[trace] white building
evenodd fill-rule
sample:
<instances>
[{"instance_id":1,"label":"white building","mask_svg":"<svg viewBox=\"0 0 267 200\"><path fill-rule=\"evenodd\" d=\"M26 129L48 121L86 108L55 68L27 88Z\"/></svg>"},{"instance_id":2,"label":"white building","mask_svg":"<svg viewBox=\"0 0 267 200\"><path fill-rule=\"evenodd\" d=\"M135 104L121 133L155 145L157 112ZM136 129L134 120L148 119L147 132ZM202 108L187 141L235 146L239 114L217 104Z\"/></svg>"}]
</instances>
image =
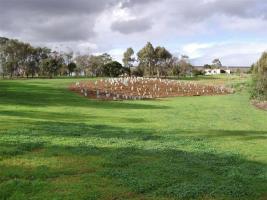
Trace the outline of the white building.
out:
<instances>
[{"instance_id":1,"label":"white building","mask_svg":"<svg viewBox=\"0 0 267 200\"><path fill-rule=\"evenodd\" d=\"M225 69L205 69L204 71L205 75L211 75L226 74L230 74L231 72L231 70L227 69L223 70Z\"/></svg>"}]
</instances>

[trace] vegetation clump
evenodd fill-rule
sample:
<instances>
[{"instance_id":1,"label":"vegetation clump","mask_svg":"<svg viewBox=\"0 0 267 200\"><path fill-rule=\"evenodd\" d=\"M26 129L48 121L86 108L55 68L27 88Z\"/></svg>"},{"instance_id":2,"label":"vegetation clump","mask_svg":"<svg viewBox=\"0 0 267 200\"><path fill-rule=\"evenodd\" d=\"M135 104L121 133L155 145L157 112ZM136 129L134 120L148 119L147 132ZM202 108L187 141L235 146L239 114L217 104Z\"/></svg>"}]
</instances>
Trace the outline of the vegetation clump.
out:
<instances>
[{"instance_id":1,"label":"vegetation clump","mask_svg":"<svg viewBox=\"0 0 267 200\"><path fill-rule=\"evenodd\" d=\"M222 95L232 93L233 91L225 87L221 86L213 86L201 84L197 84L192 82L186 82L163 79L154 78L132 77L126 77L124 78L118 78L102 79L95 81L77 82L70 86L70 90L81 94L86 97L108 100L126 100L130 99L134 100L151 99L168 97L183 96L199 96L218 95Z\"/></svg>"},{"instance_id":2,"label":"vegetation clump","mask_svg":"<svg viewBox=\"0 0 267 200\"><path fill-rule=\"evenodd\" d=\"M252 98L259 100L267 100L267 52L264 52L261 57L256 64L253 65L253 83L252 94Z\"/></svg>"}]
</instances>

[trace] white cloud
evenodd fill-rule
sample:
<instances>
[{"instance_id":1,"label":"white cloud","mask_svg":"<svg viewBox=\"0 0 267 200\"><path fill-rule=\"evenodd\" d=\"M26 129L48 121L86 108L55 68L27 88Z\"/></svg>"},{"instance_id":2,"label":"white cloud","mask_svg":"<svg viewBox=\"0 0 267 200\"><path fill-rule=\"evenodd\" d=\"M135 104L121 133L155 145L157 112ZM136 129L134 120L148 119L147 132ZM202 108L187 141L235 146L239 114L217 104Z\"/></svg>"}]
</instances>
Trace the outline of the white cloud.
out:
<instances>
[{"instance_id":1,"label":"white cloud","mask_svg":"<svg viewBox=\"0 0 267 200\"><path fill-rule=\"evenodd\" d=\"M196 55L195 57L191 57L195 65L199 65L210 64L214 58L219 58L225 66L226 65L233 66L237 65L242 66L248 66L256 62L259 57L263 52L267 50L267 43L257 42L250 42L246 43L246 42L241 43L231 42L224 42L220 43L211 43L189 44L185 45L183 49L189 49L192 55Z\"/></svg>"},{"instance_id":2,"label":"white cloud","mask_svg":"<svg viewBox=\"0 0 267 200\"><path fill-rule=\"evenodd\" d=\"M123 52L124 54L125 49L113 49L108 52L112 57L113 59L119 62L122 62Z\"/></svg>"},{"instance_id":3,"label":"white cloud","mask_svg":"<svg viewBox=\"0 0 267 200\"><path fill-rule=\"evenodd\" d=\"M182 47L182 53L186 55L190 55L190 58L195 59L193 58L197 58L203 56L203 54L202 50L209 48L215 45L213 44L215 43L189 43L191 44L187 44Z\"/></svg>"}]
</instances>

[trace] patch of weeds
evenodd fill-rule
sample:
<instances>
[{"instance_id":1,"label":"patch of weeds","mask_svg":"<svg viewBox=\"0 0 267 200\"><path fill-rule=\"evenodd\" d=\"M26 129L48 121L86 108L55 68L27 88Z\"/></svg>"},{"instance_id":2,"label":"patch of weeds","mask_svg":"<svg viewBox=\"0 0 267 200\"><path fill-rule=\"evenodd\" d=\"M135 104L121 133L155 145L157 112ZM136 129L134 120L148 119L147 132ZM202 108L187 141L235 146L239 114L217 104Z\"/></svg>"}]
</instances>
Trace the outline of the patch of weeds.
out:
<instances>
[{"instance_id":1,"label":"patch of weeds","mask_svg":"<svg viewBox=\"0 0 267 200\"><path fill-rule=\"evenodd\" d=\"M2 200L15 199L20 200L18 199L23 199L27 198L28 195L31 195L36 194L42 190L43 190L46 185L45 182L40 181L36 180L37 181L32 181L20 179L13 179L15 180L11 180L1 183L0 184L0 199Z\"/></svg>"}]
</instances>

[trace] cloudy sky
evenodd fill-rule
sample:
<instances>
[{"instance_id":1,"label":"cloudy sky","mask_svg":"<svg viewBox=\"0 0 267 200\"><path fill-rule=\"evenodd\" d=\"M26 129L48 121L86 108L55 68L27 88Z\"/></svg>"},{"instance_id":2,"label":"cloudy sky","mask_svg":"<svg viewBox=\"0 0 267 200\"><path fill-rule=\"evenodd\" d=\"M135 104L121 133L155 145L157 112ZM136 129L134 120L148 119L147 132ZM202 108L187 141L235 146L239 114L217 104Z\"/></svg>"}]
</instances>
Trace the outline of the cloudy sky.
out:
<instances>
[{"instance_id":1,"label":"cloudy sky","mask_svg":"<svg viewBox=\"0 0 267 200\"><path fill-rule=\"evenodd\" d=\"M167 47L174 55L188 54L194 64L199 65L210 63L213 58L220 58L224 65L246 66L252 64L260 55L263 51L267 50L267 0L0 0L0 36L15 38L38 45L43 45L65 51L72 49L76 52L85 53L99 53L108 52L116 59L120 61L123 51L128 47L133 47L136 52L149 40L156 46L159 45Z\"/></svg>"}]
</instances>

